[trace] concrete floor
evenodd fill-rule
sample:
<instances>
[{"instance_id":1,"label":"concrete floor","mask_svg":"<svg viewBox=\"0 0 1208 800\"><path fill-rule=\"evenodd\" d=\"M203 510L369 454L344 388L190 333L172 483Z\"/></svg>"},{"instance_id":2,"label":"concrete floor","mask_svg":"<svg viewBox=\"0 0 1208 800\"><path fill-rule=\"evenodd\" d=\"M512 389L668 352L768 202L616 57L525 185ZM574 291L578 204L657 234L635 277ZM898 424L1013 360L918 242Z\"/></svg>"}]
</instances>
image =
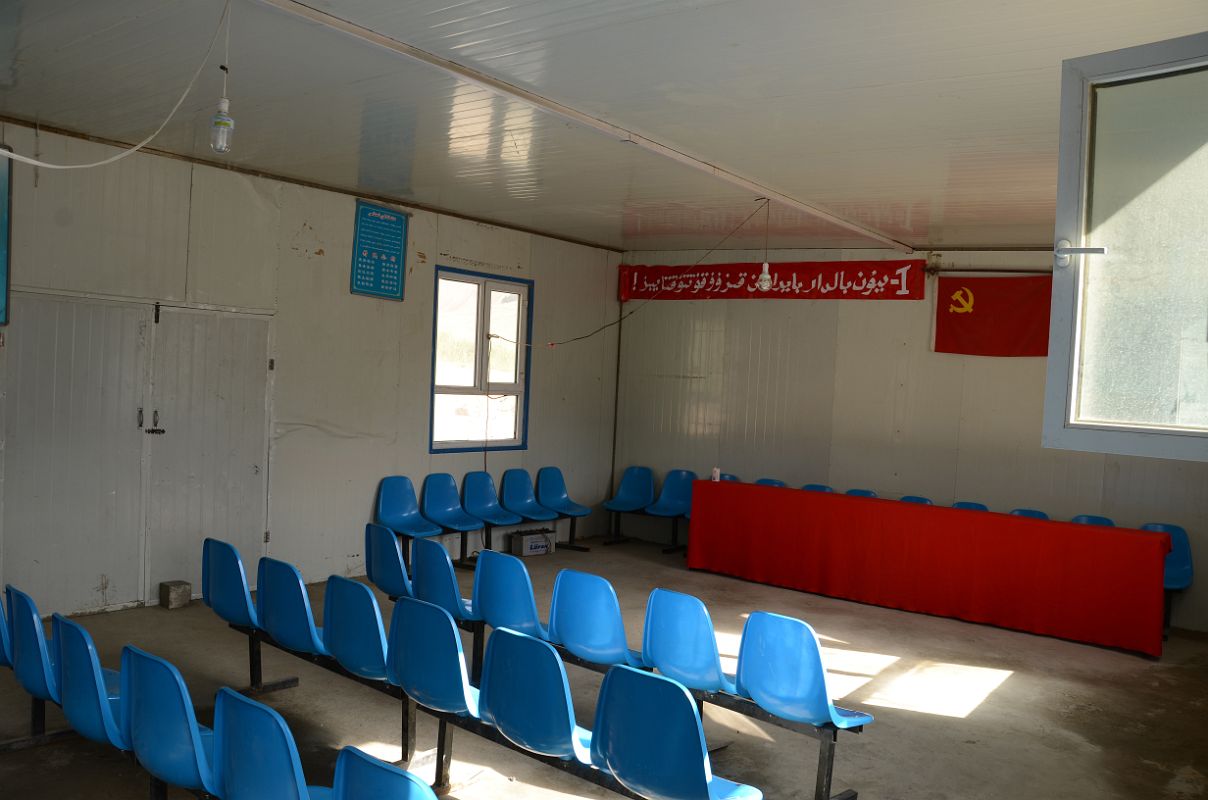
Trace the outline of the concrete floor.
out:
<instances>
[{"instance_id":1,"label":"concrete floor","mask_svg":"<svg viewBox=\"0 0 1208 800\"><path fill-rule=\"evenodd\" d=\"M685 570L681 557L662 555L656 545L634 542L617 547L596 547L589 553L562 552L528 560L540 608L547 609L556 570L571 566L607 576L618 590L632 647L639 647L645 600L652 587L664 586L700 596L710 608L724 657L734 658L746 612L770 610L804 618L824 637L833 692L841 704L873 713L877 719L861 736L842 735L836 756L835 789L855 788L863 798L1194 798L1208 796L1208 636L1175 632L1161 661L1022 633L867 606ZM301 751L308 782L330 785L337 750L350 743L389 760L398 759L399 702L271 648L264 648L265 680L297 674L301 686L265 697L289 722ZM216 688L247 685L246 638L230 630L199 601L184 610L168 611L155 607L84 617L105 665L117 667L121 645L132 642L172 661L183 671L203 723L210 721ZM147 792L146 774L116 751L78 739L0 756L0 798L143 798ZM706 732L711 743L730 743L712 756L715 773L758 786L771 799L812 797L817 744L813 739L706 706ZM464 732L455 734L452 796L461 800L616 795ZM8 670L0 670L0 740L24 734L29 702ZM590 728L600 674L568 666L579 722ZM420 713L417 742L421 751L435 747L436 723ZM322 584L310 587L317 617L321 611ZM470 594L471 573L459 572L465 596ZM431 781L431 764L415 771ZM54 709L48 727L64 724Z\"/></svg>"}]
</instances>

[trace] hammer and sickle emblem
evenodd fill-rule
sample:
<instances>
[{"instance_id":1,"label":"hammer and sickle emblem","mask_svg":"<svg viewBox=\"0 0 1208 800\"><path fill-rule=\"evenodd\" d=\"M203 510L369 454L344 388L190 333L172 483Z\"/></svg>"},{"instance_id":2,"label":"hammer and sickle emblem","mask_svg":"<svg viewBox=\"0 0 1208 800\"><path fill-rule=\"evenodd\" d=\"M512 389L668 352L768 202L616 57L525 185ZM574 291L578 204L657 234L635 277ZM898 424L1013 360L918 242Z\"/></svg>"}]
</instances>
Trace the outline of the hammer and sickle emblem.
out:
<instances>
[{"instance_id":1,"label":"hammer and sickle emblem","mask_svg":"<svg viewBox=\"0 0 1208 800\"><path fill-rule=\"evenodd\" d=\"M974 304L974 296L971 290L966 287L962 287L952 294L951 298L955 303L955 305L950 305L948 311L955 313L972 313Z\"/></svg>"}]
</instances>

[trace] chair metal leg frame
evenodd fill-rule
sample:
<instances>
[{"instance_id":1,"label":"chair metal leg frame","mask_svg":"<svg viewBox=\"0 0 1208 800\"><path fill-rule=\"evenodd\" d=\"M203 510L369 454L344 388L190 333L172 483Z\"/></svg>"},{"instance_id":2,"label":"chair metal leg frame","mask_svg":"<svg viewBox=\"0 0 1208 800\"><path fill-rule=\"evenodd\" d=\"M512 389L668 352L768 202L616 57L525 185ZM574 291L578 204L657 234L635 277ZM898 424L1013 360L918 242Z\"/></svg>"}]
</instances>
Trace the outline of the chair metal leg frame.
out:
<instances>
[{"instance_id":1,"label":"chair metal leg frame","mask_svg":"<svg viewBox=\"0 0 1208 800\"><path fill-rule=\"evenodd\" d=\"M168 784L152 775L149 775L149 794L150 800L167 800L168 794ZM194 790L187 790L193 795L200 800L218 800L214 796L202 791Z\"/></svg>"},{"instance_id":2,"label":"chair metal leg frame","mask_svg":"<svg viewBox=\"0 0 1208 800\"><path fill-rule=\"evenodd\" d=\"M275 642L268 634L248 627L231 624L229 627L248 636L258 635L263 643L308 662L402 701L402 719L400 741L403 757L400 763L412 761L415 754L415 714L416 704L398 687L383 681L376 681L358 676L344 669L334 658L296 651L285 647Z\"/></svg>"},{"instance_id":3,"label":"chair metal leg frame","mask_svg":"<svg viewBox=\"0 0 1208 800\"><path fill-rule=\"evenodd\" d=\"M467 534L463 532L461 536L460 553L459 558L453 562L455 567L470 570L474 570L478 559L468 556ZM483 530L483 549L488 550L492 550L492 537L493 525L486 523Z\"/></svg>"},{"instance_id":4,"label":"chair metal leg frame","mask_svg":"<svg viewBox=\"0 0 1208 800\"><path fill-rule=\"evenodd\" d=\"M239 693L251 696L260 695L298 686L299 680L297 676L292 676L265 684L262 679L261 641L263 635L261 631L256 630L248 636L249 652L249 687Z\"/></svg>"},{"instance_id":5,"label":"chair metal leg frame","mask_svg":"<svg viewBox=\"0 0 1208 800\"><path fill-rule=\"evenodd\" d=\"M666 554L682 551L686 549L686 545L682 545L678 543L679 521L680 517L672 517L672 533L671 546L663 549L662 552Z\"/></svg>"},{"instance_id":6,"label":"chair metal leg frame","mask_svg":"<svg viewBox=\"0 0 1208 800\"><path fill-rule=\"evenodd\" d=\"M438 725L438 732L435 779L431 789L438 795L448 794L452 788L450 776L450 771L452 756L452 743L453 737L452 730L445 719L440 719Z\"/></svg>"},{"instance_id":7,"label":"chair metal leg frame","mask_svg":"<svg viewBox=\"0 0 1208 800\"><path fill-rule=\"evenodd\" d=\"M12 739L0 742L0 753L17 751L47 744L60 739L76 736L76 730L69 728L61 729L47 733L45 729L46 701L35 697L31 697L30 732L29 736Z\"/></svg>"},{"instance_id":8,"label":"chair metal leg frame","mask_svg":"<svg viewBox=\"0 0 1208 800\"><path fill-rule=\"evenodd\" d=\"M577 517L569 516L570 525L568 541L557 545L558 549L565 549L582 552L589 552L591 547L575 543L576 533Z\"/></svg>"},{"instance_id":9,"label":"chair metal leg frame","mask_svg":"<svg viewBox=\"0 0 1208 800\"><path fill-rule=\"evenodd\" d=\"M751 700L730 694L689 689L699 708L708 703L781 728L817 739L820 743L817 781L814 800L856 800L858 793L854 790L845 790L832 798L830 794L835 746L840 729L830 724L818 726L786 720L769 713ZM584 660L575 655L562 646L554 644L565 663L572 664L595 672L606 673L611 667ZM842 729L849 733L860 734L864 726Z\"/></svg>"},{"instance_id":10,"label":"chair metal leg frame","mask_svg":"<svg viewBox=\"0 0 1208 800\"><path fill-rule=\"evenodd\" d=\"M621 532L621 518L623 513L641 513L639 512L610 512L612 535L604 540L603 545L613 545L628 541L630 537L623 536Z\"/></svg>"}]
</instances>

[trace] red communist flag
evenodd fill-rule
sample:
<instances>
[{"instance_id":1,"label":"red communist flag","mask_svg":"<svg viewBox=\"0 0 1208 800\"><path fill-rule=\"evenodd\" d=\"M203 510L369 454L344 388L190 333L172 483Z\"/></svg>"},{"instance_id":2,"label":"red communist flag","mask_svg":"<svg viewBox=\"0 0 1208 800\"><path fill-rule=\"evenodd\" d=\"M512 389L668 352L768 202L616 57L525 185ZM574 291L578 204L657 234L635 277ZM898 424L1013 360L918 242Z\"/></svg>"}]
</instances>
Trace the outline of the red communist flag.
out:
<instances>
[{"instance_id":1,"label":"red communist flag","mask_svg":"<svg viewBox=\"0 0 1208 800\"><path fill-rule=\"evenodd\" d=\"M1022 277L940 277L938 282L935 337L935 352L988 356L1046 356L1048 351L1049 317L1052 279L1048 276Z\"/></svg>"}]
</instances>

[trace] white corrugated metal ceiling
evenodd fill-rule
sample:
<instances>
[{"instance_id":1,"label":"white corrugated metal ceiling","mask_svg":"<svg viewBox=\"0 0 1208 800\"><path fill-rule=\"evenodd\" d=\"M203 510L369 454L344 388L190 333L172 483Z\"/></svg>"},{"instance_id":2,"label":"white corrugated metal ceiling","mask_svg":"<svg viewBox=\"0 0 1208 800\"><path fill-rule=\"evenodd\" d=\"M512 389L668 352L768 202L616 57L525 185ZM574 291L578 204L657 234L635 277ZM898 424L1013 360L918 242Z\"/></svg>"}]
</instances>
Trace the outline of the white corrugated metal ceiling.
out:
<instances>
[{"instance_id":1,"label":"white corrugated metal ceiling","mask_svg":"<svg viewBox=\"0 0 1208 800\"><path fill-rule=\"evenodd\" d=\"M1061 59L1193 33L1208 28L1205 0L969 2L965 0L810 0L465 0L309 0L310 7L626 129L917 248L1044 246L1051 239L1056 171L1058 81ZM583 126L257 0L234 0L230 92L237 128L235 148L225 161L252 169L627 250L711 247L754 209L757 193ZM6 0L0 4L0 115L128 143L154 130L195 69L222 10L222 0ZM178 116L153 145L176 154L218 161L208 149L206 123L221 89L217 55ZM877 242L777 202L771 212L771 247L871 247ZM725 246L762 247L764 234L761 214Z\"/></svg>"}]
</instances>

